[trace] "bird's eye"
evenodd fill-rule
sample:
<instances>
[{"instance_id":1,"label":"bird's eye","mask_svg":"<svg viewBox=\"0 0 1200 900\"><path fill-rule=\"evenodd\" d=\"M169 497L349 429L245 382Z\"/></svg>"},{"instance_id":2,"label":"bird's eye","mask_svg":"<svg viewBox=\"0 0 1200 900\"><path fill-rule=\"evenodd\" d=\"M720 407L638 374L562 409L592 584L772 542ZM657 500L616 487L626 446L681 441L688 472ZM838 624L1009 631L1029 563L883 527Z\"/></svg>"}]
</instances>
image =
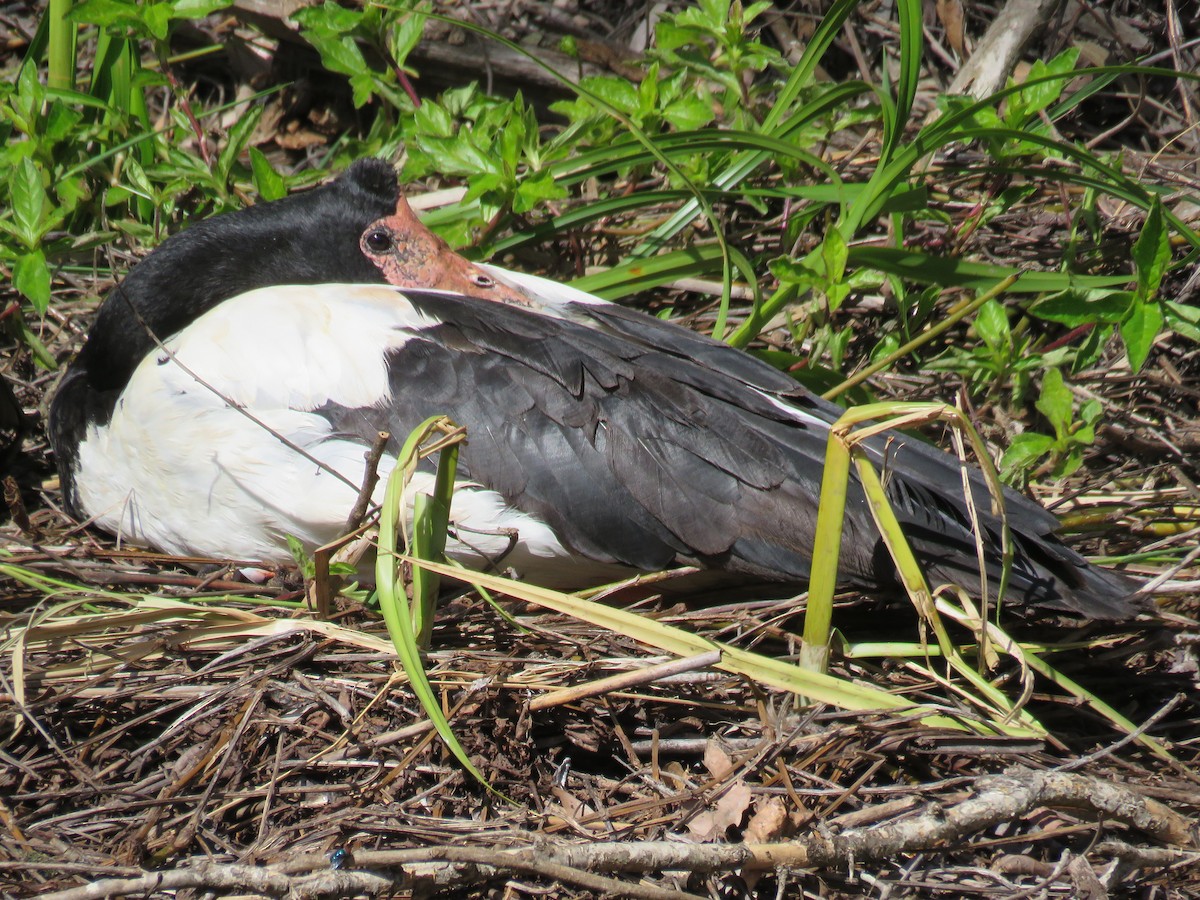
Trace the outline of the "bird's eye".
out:
<instances>
[{"instance_id":1,"label":"bird's eye","mask_svg":"<svg viewBox=\"0 0 1200 900\"><path fill-rule=\"evenodd\" d=\"M475 286L482 288L490 288L495 286L495 281L488 275L481 273L477 273L472 275L470 279Z\"/></svg>"},{"instance_id":2,"label":"bird's eye","mask_svg":"<svg viewBox=\"0 0 1200 900\"><path fill-rule=\"evenodd\" d=\"M367 249L375 253L382 253L391 249L393 245L391 236L387 231L380 229L373 229L365 234L364 239L364 243Z\"/></svg>"}]
</instances>

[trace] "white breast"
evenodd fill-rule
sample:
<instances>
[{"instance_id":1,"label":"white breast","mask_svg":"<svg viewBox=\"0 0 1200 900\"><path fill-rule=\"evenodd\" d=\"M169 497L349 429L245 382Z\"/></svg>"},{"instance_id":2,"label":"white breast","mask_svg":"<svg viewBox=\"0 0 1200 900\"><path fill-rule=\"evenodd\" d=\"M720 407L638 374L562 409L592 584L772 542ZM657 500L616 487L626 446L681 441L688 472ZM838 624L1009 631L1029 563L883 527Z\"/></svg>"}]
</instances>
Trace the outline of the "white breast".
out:
<instances>
[{"instance_id":1,"label":"white breast","mask_svg":"<svg viewBox=\"0 0 1200 900\"><path fill-rule=\"evenodd\" d=\"M365 476L365 447L359 442L333 434L328 420L314 411L327 404L353 408L379 407L381 424L390 405L404 400L391 394L386 354L436 323L421 316L397 288L369 285L277 286L249 292L219 304L140 363L106 426L91 427L79 448L77 478L81 505L99 526L129 541L177 554L287 561L286 534L295 535L311 549L338 536ZM496 493L465 483L455 493L449 554L469 566L485 569L494 558L535 577L570 556L546 525L511 508ZM386 457L380 464L379 498L395 460ZM413 490L428 490L424 476L417 476Z\"/></svg>"}]
</instances>

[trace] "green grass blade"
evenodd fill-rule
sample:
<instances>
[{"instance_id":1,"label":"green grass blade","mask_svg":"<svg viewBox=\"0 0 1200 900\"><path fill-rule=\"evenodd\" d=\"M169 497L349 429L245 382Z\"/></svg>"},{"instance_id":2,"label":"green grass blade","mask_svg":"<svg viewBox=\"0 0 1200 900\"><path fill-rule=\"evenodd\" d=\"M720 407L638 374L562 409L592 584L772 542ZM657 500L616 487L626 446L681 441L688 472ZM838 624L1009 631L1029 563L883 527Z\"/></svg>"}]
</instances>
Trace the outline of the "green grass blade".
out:
<instances>
[{"instance_id":1,"label":"green grass blade","mask_svg":"<svg viewBox=\"0 0 1200 900\"><path fill-rule=\"evenodd\" d=\"M843 437L831 428L827 444L813 548L808 600L806 605L802 646L799 659L799 666L807 671L825 673L828 664L833 603L838 581L838 569L850 465L850 453Z\"/></svg>"},{"instance_id":2,"label":"green grass blade","mask_svg":"<svg viewBox=\"0 0 1200 900\"><path fill-rule=\"evenodd\" d=\"M573 281L572 286L607 299L612 299L673 282L680 278L707 275L720 270L723 264L724 254L717 244L695 246L647 259L633 259L614 267ZM749 274L750 283L755 284L757 280L752 270ZM739 254L740 261L746 259Z\"/></svg>"},{"instance_id":3,"label":"green grass blade","mask_svg":"<svg viewBox=\"0 0 1200 900\"><path fill-rule=\"evenodd\" d=\"M47 87L54 89L71 90L75 85L77 35L78 27L75 22L67 20L72 6L72 0L49 0L47 11L49 33L48 37L47 76Z\"/></svg>"},{"instance_id":4,"label":"green grass blade","mask_svg":"<svg viewBox=\"0 0 1200 900\"><path fill-rule=\"evenodd\" d=\"M660 650L684 657L718 650L723 655L716 668L816 701L851 710L885 709L910 711L916 714L929 710L921 720L930 726L963 729L965 724L905 699L870 686L802 669L792 663L737 648L619 609L570 595L484 573L466 572L452 565L407 559L412 565L427 567L442 574L527 602L532 603L622 634ZM1024 725L988 723L984 730L996 728L1002 733L1021 735L1040 733ZM979 723L970 723L973 728L980 727Z\"/></svg>"},{"instance_id":5,"label":"green grass blade","mask_svg":"<svg viewBox=\"0 0 1200 900\"><path fill-rule=\"evenodd\" d=\"M380 608L401 664L414 692L438 734L452 754L469 773L489 790L494 791L469 758L454 734L424 669L411 607L402 581L400 563L401 559L416 560L396 553L404 512L404 491L417 464L419 446L432 432L436 424L443 417L431 417L414 431L406 441L397 465L389 476L379 520L379 546L376 563L376 579Z\"/></svg>"}]
</instances>

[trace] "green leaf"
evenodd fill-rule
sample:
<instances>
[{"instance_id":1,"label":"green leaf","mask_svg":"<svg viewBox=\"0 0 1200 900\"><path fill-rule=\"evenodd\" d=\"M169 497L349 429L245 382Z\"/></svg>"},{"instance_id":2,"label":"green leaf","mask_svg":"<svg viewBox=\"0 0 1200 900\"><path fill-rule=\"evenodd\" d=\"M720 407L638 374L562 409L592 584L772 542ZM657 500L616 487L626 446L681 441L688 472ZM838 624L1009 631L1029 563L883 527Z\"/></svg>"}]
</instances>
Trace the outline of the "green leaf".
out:
<instances>
[{"instance_id":1,"label":"green leaf","mask_svg":"<svg viewBox=\"0 0 1200 900\"><path fill-rule=\"evenodd\" d=\"M1002 304L993 299L983 304L978 311L974 323L975 330L988 347L994 351L1001 351L1011 346L1011 334L1007 314Z\"/></svg>"},{"instance_id":2,"label":"green leaf","mask_svg":"<svg viewBox=\"0 0 1200 900\"><path fill-rule=\"evenodd\" d=\"M802 289L806 289L822 280L821 275L808 266L797 260L787 257L780 257L770 261L767 266L772 275L782 284L798 285Z\"/></svg>"},{"instance_id":3,"label":"green leaf","mask_svg":"<svg viewBox=\"0 0 1200 900\"><path fill-rule=\"evenodd\" d=\"M263 113L264 107L256 104L245 111L228 131L226 143L219 154L217 166L219 177L223 184L228 184L237 158L248 143Z\"/></svg>"},{"instance_id":4,"label":"green leaf","mask_svg":"<svg viewBox=\"0 0 1200 900\"><path fill-rule=\"evenodd\" d=\"M713 120L714 116L713 102L701 94L681 97L668 103L662 111L664 119L679 131L689 131L701 128Z\"/></svg>"},{"instance_id":5,"label":"green leaf","mask_svg":"<svg viewBox=\"0 0 1200 900\"><path fill-rule=\"evenodd\" d=\"M24 254L18 258L13 270L13 283L17 290L29 300L39 315L44 315L50 303L50 272L43 252L39 249Z\"/></svg>"},{"instance_id":6,"label":"green leaf","mask_svg":"<svg viewBox=\"0 0 1200 900\"><path fill-rule=\"evenodd\" d=\"M1116 324L1127 318L1134 295L1130 291L1097 289L1093 290L1070 290L1062 291L1037 302L1029 308L1029 312L1039 318L1072 327L1093 323Z\"/></svg>"},{"instance_id":7,"label":"green leaf","mask_svg":"<svg viewBox=\"0 0 1200 900\"><path fill-rule=\"evenodd\" d=\"M120 25L135 26L140 24L138 3L127 0L83 0L73 6L67 16L69 21L110 27Z\"/></svg>"},{"instance_id":8,"label":"green leaf","mask_svg":"<svg viewBox=\"0 0 1200 900\"><path fill-rule=\"evenodd\" d=\"M1047 435L1026 432L1014 438L1009 447L1004 453L1000 462L1001 469L1006 473L1016 470L1025 470L1043 456L1050 452L1054 444L1054 439Z\"/></svg>"},{"instance_id":9,"label":"green leaf","mask_svg":"<svg viewBox=\"0 0 1200 900\"><path fill-rule=\"evenodd\" d=\"M165 3L151 3L140 8L142 21L152 36L161 41L165 41L169 33L170 22L172 17L170 4Z\"/></svg>"},{"instance_id":10,"label":"green leaf","mask_svg":"<svg viewBox=\"0 0 1200 900\"><path fill-rule=\"evenodd\" d=\"M567 193L566 189L556 183L548 171L532 176L528 176L519 183L513 199L513 212L522 213L535 209L548 200L565 198Z\"/></svg>"},{"instance_id":11,"label":"green leaf","mask_svg":"<svg viewBox=\"0 0 1200 900\"><path fill-rule=\"evenodd\" d=\"M190 19L201 18L232 5L233 0L172 0L172 14L174 18L186 18Z\"/></svg>"},{"instance_id":12,"label":"green leaf","mask_svg":"<svg viewBox=\"0 0 1200 900\"><path fill-rule=\"evenodd\" d=\"M1047 370L1043 379L1041 395L1035 405L1055 429L1060 438L1066 434L1072 421L1073 405L1073 396L1070 390L1065 384L1061 371L1055 367Z\"/></svg>"},{"instance_id":13,"label":"green leaf","mask_svg":"<svg viewBox=\"0 0 1200 900\"><path fill-rule=\"evenodd\" d=\"M1156 300L1144 303L1135 303L1131 309L1128 317L1118 327L1125 345L1131 368L1136 373L1142 368L1149 354L1152 345L1162 328L1164 318L1160 305Z\"/></svg>"},{"instance_id":14,"label":"green leaf","mask_svg":"<svg viewBox=\"0 0 1200 900\"><path fill-rule=\"evenodd\" d=\"M68 213L74 211L82 201L91 197L91 192L88 185L81 176L60 177L55 183L54 192L63 213Z\"/></svg>"},{"instance_id":15,"label":"green leaf","mask_svg":"<svg viewBox=\"0 0 1200 900\"><path fill-rule=\"evenodd\" d=\"M125 187L119 185L110 187L104 192L104 206L109 207L123 204L129 201L134 195L132 191Z\"/></svg>"},{"instance_id":16,"label":"green leaf","mask_svg":"<svg viewBox=\"0 0 1200 900\"><path fill-rule=\"evenodd\" d=\"M254 183L257 191L262 200L269 201L279 199L285 196L287 192L286 184L282 176L274 170L267 158L259 149L252 147L248 151L250 158Z\"/></svg>"},{"instance_id":17,"label":"green leaf","mask_svg":"<svg viewBox=\"0 0 1200 900\"><path fill-rule=\"evenodd\" d=\"M627 79L605 76L594 76L583 79L581 87L605 102L625 113L635 113L638 108L638 90Z\"/></svg>"},{"instance_id":18,"label":"green leaf","mask_svg":"<svg viewBox=\"0 0 1200 900\"><path fill-rule=\"evenodd\" d=\"M840 282L844 275L848 254L847 244L839 228L830 228L826 233L821 246L821 256L824 262L826 275L830 282Z\"/></svg>"},{"instance_id":19,"label":"green leaf","mask_svg":"<svg viewBox=\"0 0 1200 900\"><path fill-rule=\"evenodd\" d=\"M355 29L363 19L363 13L357 10L340 6L331 0L327 0L319 7L305 7L298 10L291 17L305 28L319 29L328 32L346 33Z\"/></svg>"},{"instance_id":20,"label":"green leaf","mask_svg":"<svg viewBox=\"0 0 1200 900\"><path fill-rule=\"evenodd\" d=\"M429 9L429 4L421 3L413 11L393 24L388 33L388 47L393 60L397 65L402 67L409 54L421 40L427 17L419 13Z\"/></svg>"},{"instance_id":21,"label":"green leaf","mask_svg":"<svg viewBox=\"0 0 1200 900\"><path fill-rule=\"evenodd\" d=\"M1012 96L1014 100L1019 97L1023 120L1043 110L1060 97L1066 84L1065 77L1061 80L1052 80L1026 87ZM1035 61L1030 69L1025 81L1032 81L1052 75L1066 75L1074 70L1079 54L1078 48L1070 48L1057 56L1049 62Z\"/></svg>"},{"instance_id":22,"label":"green leaf","mask_svg":"<svg viewBox=\"0 0 1200 900\"><path fill-rule=\"evenodd\" d=\"M1173 302L1167 302L1163 304L1166 323L1172 330L1196 342L1200 342L1200 308Z\"/></svg>"},{"instance_id":23,"label":"green leaf","mask_svg":"<svg viewBox=\"0 0 1200 900\"><path fill-rule=\"evenodd\" d=\"M34 163L28 158L24 158L12 173L10 180L10 195L16 233L18 237L28 249L36 249L44 233L42 224L44 219L47 196L42 183L41 175Z\"/></svg>"},{"instance_id":24,"label":"green leaf","mask_svg":"<svg viewBox=\"0 0 1200 900\"><path fill-rule=\"evenodd\" d=\"M442 174L447 175L463 175L470 176L487 172L500 176L498 162L475 146L464 132L450 138L438 138L418 136L417 145L428 153L435 159Z\"/></svg>"},{"instance_id":25,"label":"green leaf","mask_svg":"<svg viewBox=\"0 0 1200 900\"><path fill-rule=\"evenodd\" d=\"M1133 248L1133 257L1137 279L1137 298L1145 302L1155 299L1170 258L1169 233L1164 220L1161 202L1155 194L1139 237Z\"/></svg>"},{"instance_id":26,"label":"green leaf","mask_svg":"<svg viewBox=\"0 0 1200 900\"><path fill-rule=\"evenodd\" d=\"M315 576L316 568L314 560L308 553L302 541L292 534L286 534L285 538L290 553L306 581L311 579Z\"/></svg>"},{"instance_id":27,"label":"green leaf","mask_svg":"<svg viewBox=\"0 0 1200 900\"><path fill-rule=\"evenodd\" d=\"M363 73L351 75L350 82L352 93L352 101L356 109L363 107L370 102L376 91L376 82L371 75Z\"/></svg>"},{"instance_id":28,"label":"green leaf","mask_svg":"<svg viewBox=\"0 0 1200 900\"><path fill-rule=\"evenodd\" d=\"M46 140L53 143L61 142L68 137L83 118L83 111L70 107L61 102L53 102L49 108L43 128L43 135Z\"/></svg>"}]
</instances>

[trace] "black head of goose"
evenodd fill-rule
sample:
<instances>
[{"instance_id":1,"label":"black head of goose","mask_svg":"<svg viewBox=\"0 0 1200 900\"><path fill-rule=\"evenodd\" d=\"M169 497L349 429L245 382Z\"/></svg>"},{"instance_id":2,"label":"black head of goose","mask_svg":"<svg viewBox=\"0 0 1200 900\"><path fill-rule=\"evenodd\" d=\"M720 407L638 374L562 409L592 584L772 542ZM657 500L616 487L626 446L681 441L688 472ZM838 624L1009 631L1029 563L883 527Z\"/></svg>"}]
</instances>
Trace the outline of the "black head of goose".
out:
<instances>
[{"instance_id":1,"label":"black head of goose","mask_svg":"<svg viewBox=\"0 0 1200 900\"><path fill-rule=\"evenodd\" d=\"M828 426L842 413L763 362L711 339L541 278L469 263L421 226L401 197L393 170L381 160L363 160L325 187L199 223L167 241L134 268L105 301L51 408L51 430L69 510L128 540L180 554L286 561L289 533L312 548L338 535L364 476L364 450L382 429L399 441L429 415L446 414L469 430L454 501L448 554L474 569L510 570L539 584L569 586L682 564L721 569L758 579L801 584L808 578ZM888 473L888 497L931 579L980 590L978 557L958 459L891 431L868 445ZM1004 495L1015 545L1009 600L1095 619L1125 619L1136 613L1129 579L1090 565L1053 535L1056 519L1036 504L1010 490ZM895 588L897 578L857 482L852 480L844 524L841 571L845 584L873 591ZM1000 522L988 515L983 477L971 471L991 580L999 577Z\"/></svg>"}]
</instances>

